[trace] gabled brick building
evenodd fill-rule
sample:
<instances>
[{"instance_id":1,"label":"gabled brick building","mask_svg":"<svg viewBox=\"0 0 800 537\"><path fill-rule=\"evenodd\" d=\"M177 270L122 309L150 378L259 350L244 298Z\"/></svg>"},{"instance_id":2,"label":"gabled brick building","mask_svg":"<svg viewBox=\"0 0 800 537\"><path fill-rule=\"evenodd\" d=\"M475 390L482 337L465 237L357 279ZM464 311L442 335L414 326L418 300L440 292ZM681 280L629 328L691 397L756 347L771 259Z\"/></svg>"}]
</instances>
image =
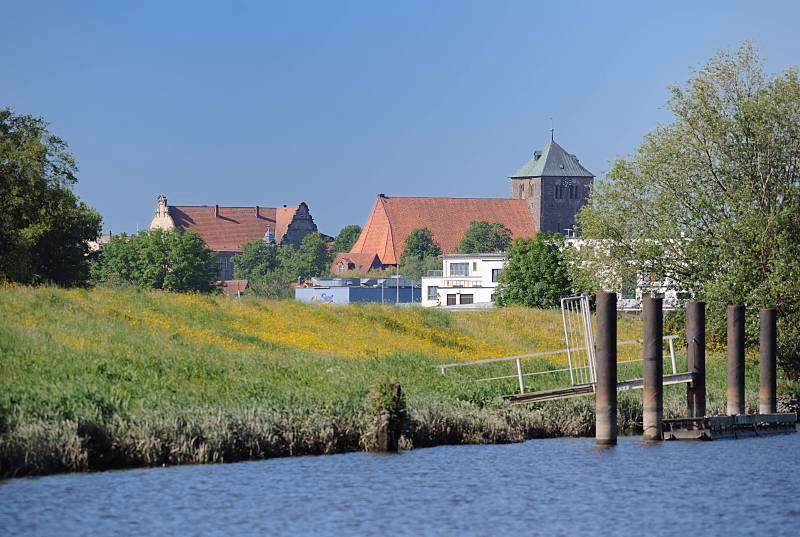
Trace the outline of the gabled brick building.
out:
<instances>
[{"instance_id":1,"label":"gabled brick building","mask_svg":"<svg viewBox=\"0 0 800 537\"><path fill-rule=\"evenodd\" d=\"M383 267L397 264L404 250L406 237L415 228L427 227L444 254L458 253L460 240L472 221L499 222L511 230L513 238L534 236L539 231L567 233L574 227L576 213L586 203L594 175L580 164L577 158L558 145L552 137L542 150L536 150L530 160L509 177L511 194L508 199L484 198L454 198L394 197L379 195L356 242L349 253L338 254L332 265L332 273L348 264L348 258L370 259L376 255Z\"/></svg>"},{"instance_id":2,"label":"gabled brick building","mask_svg":"<svg viewBox=\"0 0 800 537\"><path fill-rule=\"evenodd\" d=\"M231 207L216 205L188 205L172 206L168 205L166 196L160 195L157 199L155 214L150 224L150 228L190 230L199 234L205 242L207 247L218 254L219 279L223 281L233 279L233 268L231 259L247 241L264 240L278 244L289 244L298 249L302 240L307 234L316 232L317 228L304 201L296 207L281 206L276 208L259 206L247 207Z\"/></svg>"}]
</instances>

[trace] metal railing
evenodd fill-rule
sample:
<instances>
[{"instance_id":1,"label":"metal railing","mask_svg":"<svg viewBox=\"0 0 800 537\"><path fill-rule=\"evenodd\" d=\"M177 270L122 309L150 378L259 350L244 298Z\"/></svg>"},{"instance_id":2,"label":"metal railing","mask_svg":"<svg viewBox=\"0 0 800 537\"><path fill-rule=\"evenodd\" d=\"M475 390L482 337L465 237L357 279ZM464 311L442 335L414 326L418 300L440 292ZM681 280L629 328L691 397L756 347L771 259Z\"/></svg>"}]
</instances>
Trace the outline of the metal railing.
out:
<instances>
[{"instance_id":1,"label":"metal railing","mask_svg":"<svg viewBox=\"0 0 800 537\"><path fill-rule=\"evenodd\" d=\"M545 357L563 354L570 354L587 351L586 347L575 347L551 351L547 351L504 357L480 359L472 361L437 365L437 367L443 375L449 368L476 366L506 362L515 362L515 374L475 379L475 382L484 382L516 378L519 385L520 394L526 393L524 378L566 372L570 372L570 379L579 378L596 378L594 364L578 366L581 368L591 367L593 371L577 372L574 364L570 362L567 368L549 369L544 371L524 372L522 361L530 359L544 359ZM682 336L676 335L669 335L662 338L668 342L669 356L672 374L677 374L677 361L675 351L675 341ZM627 346L644 343L642 339L634 339L618 342L617 346ZM643 358L618 361L617 364L626 364L638 362L643 362ZM586 385L592 385L596 381L592 380L581 384Z\"/></svg>"}]
</instances>

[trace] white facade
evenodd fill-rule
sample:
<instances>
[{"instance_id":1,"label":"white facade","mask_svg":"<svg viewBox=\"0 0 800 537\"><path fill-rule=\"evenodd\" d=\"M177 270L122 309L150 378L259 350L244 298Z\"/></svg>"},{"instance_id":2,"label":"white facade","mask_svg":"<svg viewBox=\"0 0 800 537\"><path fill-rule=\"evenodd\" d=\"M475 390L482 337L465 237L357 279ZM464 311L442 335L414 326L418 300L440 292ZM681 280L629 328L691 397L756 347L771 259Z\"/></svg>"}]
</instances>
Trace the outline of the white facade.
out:
<instances>
[{"instance_id":1,"label":"white facade","mask_svg":"<svg viewBox=\"0 0 800 537\"><path fill-rule=\"evenodd\" d=\"M479 253L477 254L451 254L443 256L443 267L441 271L429 271L429 275L422 278L422 305L428 307L471 308L492 307L494 302L494 294L498 285L497 280L501 270L506 266L506 253Z\"/></svg>"}]
</instances>

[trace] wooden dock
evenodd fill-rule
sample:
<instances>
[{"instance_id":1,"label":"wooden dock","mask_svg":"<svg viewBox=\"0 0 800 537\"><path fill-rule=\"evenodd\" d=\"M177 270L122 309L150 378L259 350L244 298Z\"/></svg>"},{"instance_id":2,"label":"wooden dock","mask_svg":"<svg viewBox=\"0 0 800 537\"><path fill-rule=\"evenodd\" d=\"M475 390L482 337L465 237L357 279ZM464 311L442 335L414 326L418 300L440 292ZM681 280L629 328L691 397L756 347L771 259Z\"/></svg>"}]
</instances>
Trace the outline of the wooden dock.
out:
<instances>
[{"instance_id":1,"label":"wooden dock","mask_svg":"<svg viewBox=\"0 0 800 537\"><path fill-rule=\"evenodd\" d=\"M750 436L759 436L771 434L796 432L797 418L797 413L776 413L774 414L744 414L733 416L711 416L691 418L663 419L663 440L711 440L723 438L734 438Z\"/></svg>"},{"instance_id":2,"label":"wooden dock","mask_svg":"<svg viewBox=\"0 0 800 537\"><path fill-rule=\"evenodd\" d=\"M503 399L510 404L522 404L560 399L590 394L595 392L595 387L594 383L588 383L563 388L534 392L513 394L503 396ZM693 378L693 373L677 373L679 374L663 375L663 384L668 385L688 383L692 382ZM644 380L641 378L621 381L617 383L617 390L642 389Z\"/></svg>"}]
</instances>

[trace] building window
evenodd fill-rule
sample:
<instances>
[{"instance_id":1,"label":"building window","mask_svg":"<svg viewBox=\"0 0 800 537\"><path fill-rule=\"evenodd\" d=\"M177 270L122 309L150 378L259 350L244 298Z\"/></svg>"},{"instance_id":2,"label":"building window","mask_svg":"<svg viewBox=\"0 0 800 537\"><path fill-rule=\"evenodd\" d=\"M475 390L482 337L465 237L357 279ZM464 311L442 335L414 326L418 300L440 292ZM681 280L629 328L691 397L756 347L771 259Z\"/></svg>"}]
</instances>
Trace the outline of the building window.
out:
<instances>
[{"instance_id":1,"label":"building window","mask_svg":"<svg viewBox=\"0 0 800 537\"><path fill-rule=\"evenodd\" d=\"M465 263L450 263L450 276L469 276L469 263L463 262Z\"/></svg>"},{"instance_id":2,"label":"building window","mask_svg":"<svg viewBox=\"0 0 800 537\"><path fill-rule=\"evenodd\" d=\"M428 300L437 300L438 298L438 287L436 286L429 286L428 289L428 295L427 293Z\"/></svg>"},{"instance_id":3,"label":"building window","mask_svg":"<svg viewBox=\"0 0 800 537\"><path fill-rule=\"evenodd\" d=\"M447 297L447 305L456 305L456 294L448 294Z\"/></svg>"},{"instance_id":4,"label":"building window","mask_svg":"<svg viewBox=\"0 0 800 537\"><path fill-rule=\"evenodd\" d=\"M477 262L474 261L473 264L472 269L473 271L477 271Z\"/></svg>"},{"instance_id":5,"label":"building window","mask_svg":"<svg viewBox=\"0 0 800 537\"><path fill-rule=\"evenodd\" d=\"M473 304L474 302L474 295L470 294L461 294L460 297L460 304Z\"/></svg>"},{"instance_id":6,"label":"building window","mask_svg":"<svg viewBox=\"0 0 800 537\"><path fill-rule=\"evenodd\" d=\"M344 272L345 270L344 264L343 263L339 263L338 266L338 271L340 274Z\"/></svg>"},{"instance_id":7,"label":"building window","mask_svg":"<svg viewBox=\"0 0 800 537\"><path fill-rule=\"evenodd\" d=\"M501 270L502 269L492 269L492 282L497 282L499 281L499 277Z\"/></svg>"}]
</instances>

